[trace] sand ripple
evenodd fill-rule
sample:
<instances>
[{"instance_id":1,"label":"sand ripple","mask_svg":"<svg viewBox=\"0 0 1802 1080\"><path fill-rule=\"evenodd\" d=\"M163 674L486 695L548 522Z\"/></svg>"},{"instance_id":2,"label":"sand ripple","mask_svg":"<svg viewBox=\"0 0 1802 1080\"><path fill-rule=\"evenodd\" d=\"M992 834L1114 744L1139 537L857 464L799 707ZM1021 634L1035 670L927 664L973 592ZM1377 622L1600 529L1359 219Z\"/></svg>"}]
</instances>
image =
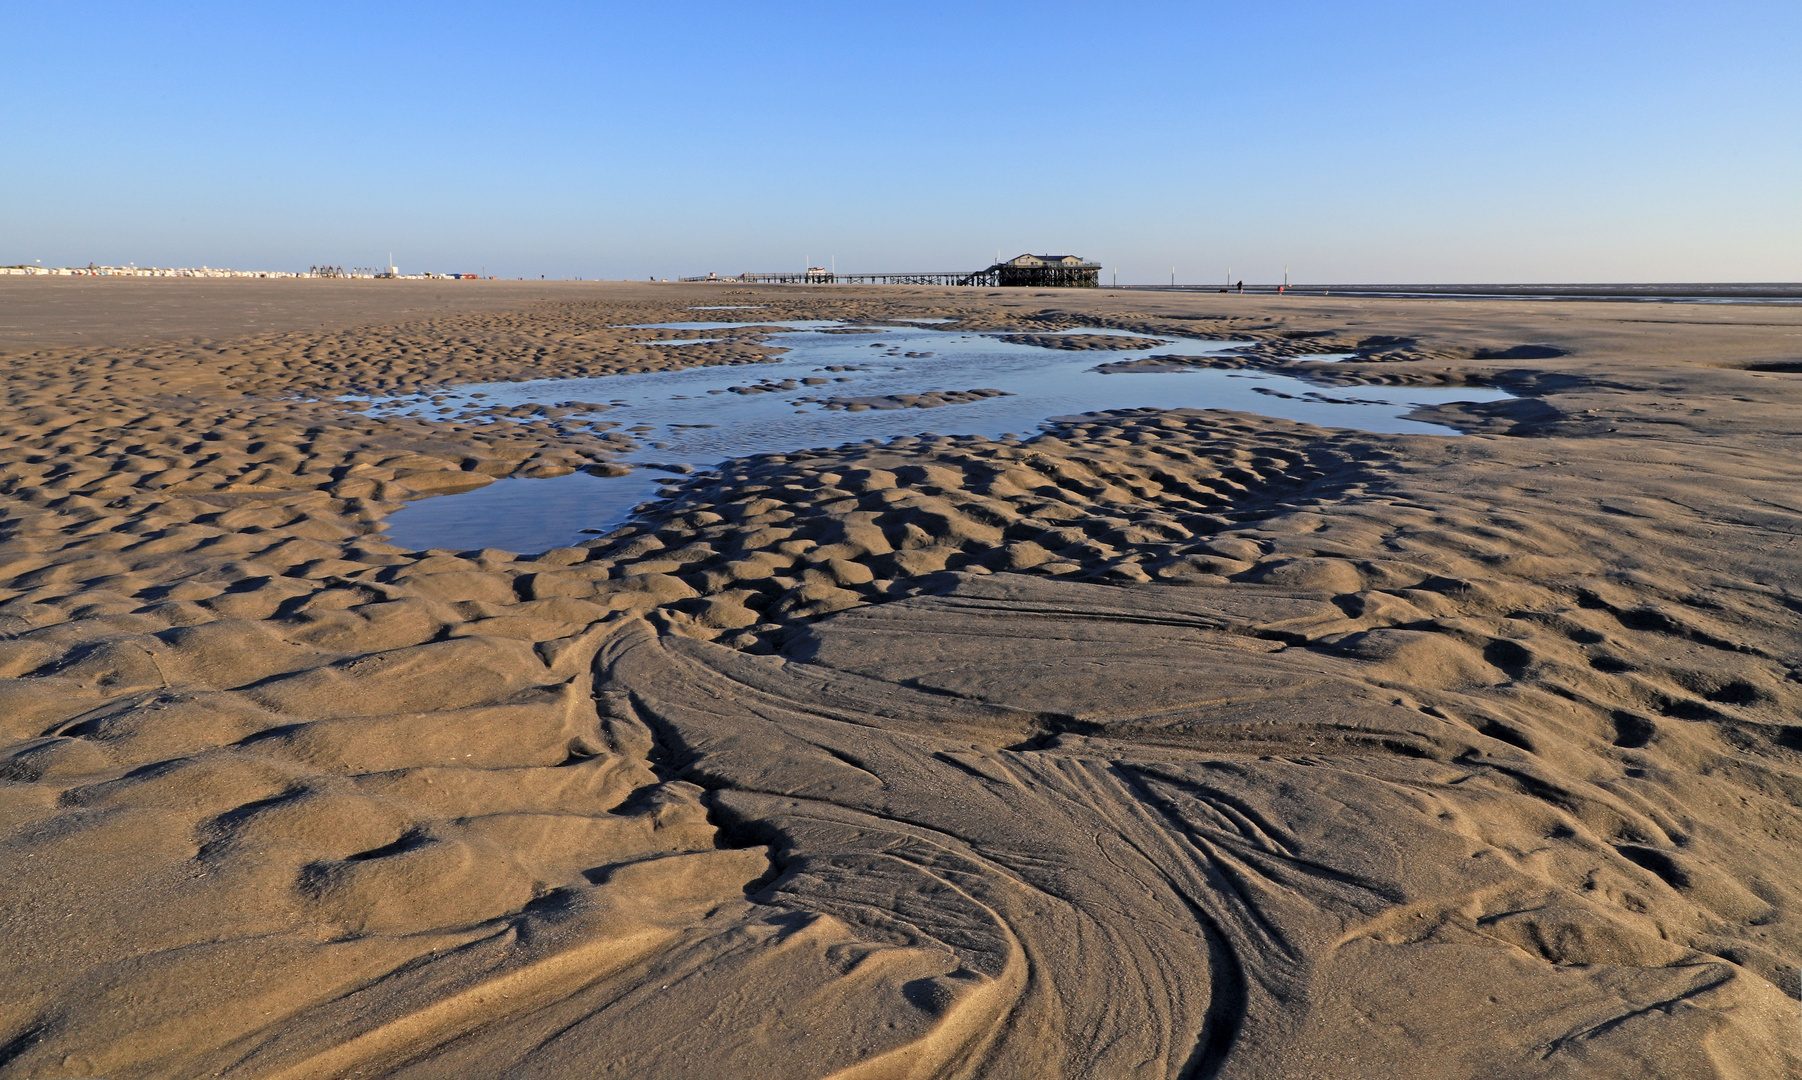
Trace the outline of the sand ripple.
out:
<instances>
[{"instance_id":1,"label":"sand ripple","mask_svg":"<svg viewBox=\"0 0 1802 1080\"><path fill-rule=\"evenodd\" d=\"M1508 375L1540 399L1505 415L1463 411L1471 439L1359 435L1212 411L1073 418L1035 440L930 439L752 459L680 490L646 521L591 545L548 552L401 552L369 536L398 501L517 470L606 460L609 448L527 424L505 435L354 416L280 394L426 374L432 355L486 378L515 360L465 358L449 321L426 335L428 362L384 355L391 330L284 357L267 336L214 346L38 354L4 390L0 790L8 978L0 984L0 1076L1324 1076L1802 1076L1795 1045L1802 788L1792 398L1780 372L1620 367ZM571 358L596 345L576 311L492 323ZM622 325L678 315L648 301L608 313ZM1002 316L945 305L970 327ZM253 394L223 386L261 364ZM1449 356L1441 342L1393 365Z\"/></svg>"}]
</instances>

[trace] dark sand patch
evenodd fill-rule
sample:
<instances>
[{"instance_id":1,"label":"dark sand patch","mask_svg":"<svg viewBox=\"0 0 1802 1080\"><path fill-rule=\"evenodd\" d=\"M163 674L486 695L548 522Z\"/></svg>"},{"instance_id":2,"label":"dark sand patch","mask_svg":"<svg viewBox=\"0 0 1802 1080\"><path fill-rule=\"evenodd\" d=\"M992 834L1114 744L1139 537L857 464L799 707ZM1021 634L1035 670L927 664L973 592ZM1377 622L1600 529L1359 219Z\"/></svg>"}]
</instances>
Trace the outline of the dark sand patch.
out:
<instances>
[{"instance_id":1,"label":"dark sand patch","mask_svg":"<svg viewBox=\"0 0 1802 1080\"><path fill-rule=\"evenodd\" d=\"M909 408L933 408L982 400L997 396L1006 396L1008 392L991 388L979 388L965 391L927 391L915 394L911 393L858 396L838 396L827 398L803 398L798 400L816 404L828 410L853 410L868 409L887 410Z\"/></svg>"},{"instance_id":2,"label":"dark sand patch","mask_svg":"<svg viewBox=\"0 0 1802 1080\"><path fill-rule=\"evenodd\" d=\"M997 335L999 340L1016 344L1030 345L1049 349L1071 351L1126 351L1150 348L1167 343L1161 339L1129 336L1073 333L1069 334L1007 334Z\"/></svg>"}]
</instances>

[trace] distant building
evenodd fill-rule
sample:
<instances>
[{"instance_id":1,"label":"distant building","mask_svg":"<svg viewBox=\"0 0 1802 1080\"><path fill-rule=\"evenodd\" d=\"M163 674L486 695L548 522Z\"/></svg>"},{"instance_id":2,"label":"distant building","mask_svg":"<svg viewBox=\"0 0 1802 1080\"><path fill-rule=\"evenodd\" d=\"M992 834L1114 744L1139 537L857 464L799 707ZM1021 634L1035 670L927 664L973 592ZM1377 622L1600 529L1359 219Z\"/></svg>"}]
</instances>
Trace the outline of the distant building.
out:
<instances>
[{"instance_id":1,"label":"distant building","mask_svg":"<svg viewBox=\"0 0 1802 1080\"><path fill-rule=\"evenodd\" d=\"M1023 254L989 268L999 286L1031 287L1098 287L1100 265L1073 255L1043 255Z\"/></svg>"}]
</instances>

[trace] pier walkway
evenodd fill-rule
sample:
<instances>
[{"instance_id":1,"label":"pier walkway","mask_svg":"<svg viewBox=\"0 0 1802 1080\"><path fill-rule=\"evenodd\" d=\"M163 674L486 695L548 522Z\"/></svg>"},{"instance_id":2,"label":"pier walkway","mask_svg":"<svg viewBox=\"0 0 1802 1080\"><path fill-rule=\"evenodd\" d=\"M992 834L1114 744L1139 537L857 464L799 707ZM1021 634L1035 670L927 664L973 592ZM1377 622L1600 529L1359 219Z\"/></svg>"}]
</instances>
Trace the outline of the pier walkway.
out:
<instances>
[{"instance_id":1,"label":"pier walkway","mask_svg":"<svg viewBox=\"0 0 1802 1080\"><path fill-rule=\"evenodd\" d=\"M1000 284L992 269L979 271L883 273L838 273L815 270L781 273L748 273L732 276L709 275L679 278L683 282L704 282L708 281L742 283L785 284L887 284L991 286Z\"/></svg>"},{"instance_id":2,"label":"pier walkway","mask_svg":"<svg viewBox=\"0 0 1802 1080\"><path fill-rule=\"evenodd\" d=\"M838 273L821 267L812 267L800 272L776 273L748 273L727 277L715 274L679 278L683 282L720 282L778 284L893 284L992 287L1098 287L1100 264L1086 261L1074 256L1022 255L1006 262L1000 262L977 271L874 273Z\"/></svg>"}]
</instances>

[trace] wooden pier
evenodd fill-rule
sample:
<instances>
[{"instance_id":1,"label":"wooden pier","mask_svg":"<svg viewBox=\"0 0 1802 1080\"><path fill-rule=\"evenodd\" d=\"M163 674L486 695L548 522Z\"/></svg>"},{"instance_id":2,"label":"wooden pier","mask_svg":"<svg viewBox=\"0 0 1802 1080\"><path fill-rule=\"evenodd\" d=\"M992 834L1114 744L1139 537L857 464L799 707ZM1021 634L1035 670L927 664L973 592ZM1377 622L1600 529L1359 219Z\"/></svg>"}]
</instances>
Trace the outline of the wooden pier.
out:
<instances>
[{"instance_id":1,"label":"wooden pier","mask_svg":"<svg viewBox=\"0 0 1802 1080\"><path fill-rule=\"evenodd\" d=\"M1099 287L1100 264L1086 261L1076 256L1023 255L976 271L861 273L840 273L817 267L798 272L776 273L747 273L726 277L715 274L679 278L683 282L717 282L775 284L892 284L990 287Z\"/></svg>"}]
</instances>

